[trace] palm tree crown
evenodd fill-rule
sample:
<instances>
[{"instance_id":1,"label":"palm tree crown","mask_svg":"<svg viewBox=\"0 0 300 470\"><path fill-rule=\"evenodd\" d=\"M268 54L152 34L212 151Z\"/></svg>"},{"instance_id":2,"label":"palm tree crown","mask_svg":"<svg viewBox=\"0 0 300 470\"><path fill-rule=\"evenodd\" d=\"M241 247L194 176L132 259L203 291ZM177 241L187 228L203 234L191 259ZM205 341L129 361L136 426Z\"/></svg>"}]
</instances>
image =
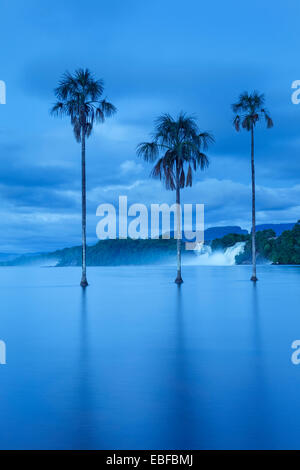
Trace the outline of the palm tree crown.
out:
<instances>
[{"instance_id":1,"label":"palm tree crown","mask_svg":"<svg viewBox=\"0 0 300 470\"><path fill-rule=\"evenodd\" d=\"M66 72L63 76L58 86L55 90L55 94L57 101L50 111L53 115L70 116L76 140L81 143L81 131L83 131L85 136L89 137L92 131L94 122L104 122L105 118L110 116L116 112L116 107L101 97L104 89L104 85L102 80L96 80L88 69L80 68L73 73Z\"/></svg>"},{"instance_id":2,"label":"palm tree crown","mask_svg":"<svg viewBox=\"0 0 300 470\"><path fill-rule=\"evenodd\" d=\"M252 94L248 94L248 92L245 92L240 95L238 102L232 105L232 110L236 115L233 122L236 130L239 131L241 125L245 130L250 131L252 126L255 127L256 123L262 118L266 120L267 128L273 127L273 122L268 112L264 107L265 99L264 94L260 94L255 90Z\"/></svg>"},{"instance_id":3,"label":"palm tree crown","mask_svg":"<svg viewBox=\"0 0 300 470\"><path fill-rule=\"evenodd\" d=\"M214 141L213 136L206 132L200 133L196 122L193 117L180 113L176 120L172 118L169 114L164 114L157 118L155 122L155 129L152 141L139 144L137 148L137 154L146 160L152 162L158 159L151 173L151 177L164 179L167 189L183 188L186 186L192 186L192 170L196 171L199 166L202 169L208 166L208 157L202 152L208 148L208 144Z\"/></svg>"}]
</instances>

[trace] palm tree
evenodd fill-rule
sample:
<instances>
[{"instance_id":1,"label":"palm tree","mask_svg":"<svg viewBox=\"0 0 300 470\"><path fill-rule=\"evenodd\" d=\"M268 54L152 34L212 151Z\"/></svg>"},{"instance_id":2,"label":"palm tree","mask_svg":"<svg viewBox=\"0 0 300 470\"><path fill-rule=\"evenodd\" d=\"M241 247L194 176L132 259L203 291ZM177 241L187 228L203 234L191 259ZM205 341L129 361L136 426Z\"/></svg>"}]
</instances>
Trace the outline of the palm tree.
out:
<instances>
[{"instance_id":1,"label":"palm tree","mask_svg":"<svg viewBox=\"0 0 300 470\"><path fill-rule=\"evenodd\" d=\"M203 171L208 165L208 159L202 150L208 149L208 144L214 141L213 136L206 132L201 133L194 118L181 112L175 120L168 114L164 114L157 118L155 122L155 129L152 141L140 143L137 148L137 152L138 156L143 157L145 161L156 162L151 174L152 177L165 180L164 181L167 190L176 190L177 220L177 276L175 282L180 285L183 282L181 274L181 236L182 238L181 224L180 189L185 187L192 186L193 178L193 170L195 171L199 168Z\"/></svg>"},{"instance_id":2,"label":"palm tree","mask_svg":"<svg viewBox=\"0 0 300 470\"><path fill-rule=\"evenodd\" d=\"M66 116L70 117L71 123L75 136L77 142L81 143L81 159L82 181L82 271L81 286L85 288L88 284L86 274L86 140L91 134L95 122L103 123L106 117L110 116L116 112L116 108L106 100L101 98L103 93L104 87L102 79L96 80L88 69L83 69L79 68L73 74L66 72L62 77L57 88L54 90L57 101L51 109L52 114L58 116Z\"/></svg>"},{"instance_id":3,"label":"palm tree","mask_svg":"<svg viewBox=\"0 0 300 470\"><path fill-rule=\"evenodd\" d=\"M245 92L240 95L238 102L232 105L232 110L236 115L233 122L236 131L240 131L240 127L250 132L251 132L251 162L252 184L252 274L251 281L255 282L258 280L256 274L256 242L255 238L256 224L255 191L255 175L254 152L254 129L257 122L264 118L268 129L269 128L273 127L273 122L268 112L264 106L265 100L264 94L259 94L256 90L251 94Z\"/></svg>"}]
</instances>

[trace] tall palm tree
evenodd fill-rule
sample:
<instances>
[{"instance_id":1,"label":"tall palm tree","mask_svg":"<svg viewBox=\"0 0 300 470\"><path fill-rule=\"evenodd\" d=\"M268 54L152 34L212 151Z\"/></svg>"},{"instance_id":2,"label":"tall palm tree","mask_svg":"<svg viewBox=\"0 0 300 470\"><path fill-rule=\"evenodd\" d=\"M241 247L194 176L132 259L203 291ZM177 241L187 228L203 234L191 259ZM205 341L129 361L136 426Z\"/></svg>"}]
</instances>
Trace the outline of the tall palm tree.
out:
<instances>
[{"instance_id":1,"label":"tall palm tree","mask_svg":"<svg viewBox=\"0 0 300 470\"><path fill-rule=\"evenodd\" d=\"M66 116L70 117L72 127L77 142L81 143L81 159L82 181L82 271L81 286L85 288L88 284L86 274L86 139L91 135L94 123L97 122L103 123L106 117L110 116L116 112L116 108L106 100L101 98L103 93L104 87L102 79L96 80L89 70L79 68L72 74L66 71L60 81L58 87L54 90L57 101L51 109L52 114L58 116Z\"/></svg>"},{"instance_id":2,"label":"tall palm tree","mask_svg":"<svg viewBox=\"0 0 300 470\"><path fill-rule=\"evenodd\" d=\"M251 281L257 282L256 267L256 242L255 238L256 226L256 210L255 181L254 147L254 130L257 122L259 122L262 118L266 121L267 128L273 127L273 122L268 112L264 106L265 100L264 94L260 94L256 91L253 91L251 95L245 92L240 95L238 102L232 105L232 110L236 115L233 121L234 126L237 132L239 132L241 127L251 133L251 163L252 185L252 274Z\"/></svg>"},{"instance_id":3,"label":"tall palm tree","mask_svg":"<svg viewBox=\"0 0 300 470\"><path fill-rule=\"evenodd\" d=\"M193 178L193 170L195 171L199 168L202 170L208 166L208 158L202 150L208 149L208 144L214 141L213 136L206 132L201 133L194 118L181 112L176 119L172 118L169 114L164 114L157 118L155 122L155 128L152 141L140 143L137 148L137 152L138 156L143 157L145 161L156 162L150 176L156 178L163 179L167 190L176 190L177 218L177 276L175 282L180 285L183 282L181 274L181 235L182 237L181 225L180 190L185 187L192 186Z\"/></svg>"}]
</instances>

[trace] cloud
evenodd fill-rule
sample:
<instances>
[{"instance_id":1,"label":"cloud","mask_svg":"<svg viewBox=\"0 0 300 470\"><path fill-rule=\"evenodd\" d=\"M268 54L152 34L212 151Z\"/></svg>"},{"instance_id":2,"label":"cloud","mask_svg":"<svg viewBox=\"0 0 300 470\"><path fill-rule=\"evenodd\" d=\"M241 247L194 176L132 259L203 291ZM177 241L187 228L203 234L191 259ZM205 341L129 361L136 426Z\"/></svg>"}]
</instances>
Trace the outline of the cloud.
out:
<instances>
[{"instance_id":1,"label":"cloud","mask_svg":"<svg viewBox=\"0 0 300 470\"><path fill-rule=\"evenodd\" d=\"M133 160L126 160L126 161L122 163L120 167L121 169L122 174L126 175L128 174L135 175L140 174L143 168L142 165L137 163Z\"/></svg>"}]
</instances>

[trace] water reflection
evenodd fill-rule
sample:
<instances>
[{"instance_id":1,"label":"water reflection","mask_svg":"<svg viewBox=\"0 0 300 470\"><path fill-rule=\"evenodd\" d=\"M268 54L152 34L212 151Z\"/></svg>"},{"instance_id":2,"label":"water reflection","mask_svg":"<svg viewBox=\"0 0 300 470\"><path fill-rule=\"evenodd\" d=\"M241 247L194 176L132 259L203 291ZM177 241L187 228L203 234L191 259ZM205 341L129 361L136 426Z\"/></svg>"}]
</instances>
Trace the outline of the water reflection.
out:
<instances>
[{"instance_id":1,"label":"water reflection","mask_svg":"<svg viewBox=\"0 0 300 470\"><path fill-rule=\"evenodd\" d=\"M185 319L185 313L183 305L183 286L178 285L174 294L174 300L173 309L175 316L175 320L174 337L175 341L174 346L174 386L168 389L172 394L169 400L171 411L169 423L170 440L174 443L175 447L180 448L180 445L184 449L189 447L190 443L193 442L194 430L195 425L194 420L193 405L190 390L185 386L188 382L189 369L188 354L186 342Z\"/></svg>"},{"instance_id":2,"label":"water reflection","mask_svg":"<svg viewBox=\"0 0 300 470\"><path fill-rule=\"evenodd\" d=\"M202 364L201 345L200 343L195 351L194 345L188 343L188 318L190 306L188 299L189 293L184 290L183 286L177 286L173 299L174 323L174 353L172 366L174 371L173 384L168 386L169 400L168 398L169 408L168 435L164 438L171 442L171 448L183 449L200 448L204 443L208 432L207 421L207 413L202 398L205 386L202 374ZM199 325L195 324L193 328L198 329Z\"/></svg>"},{"instance_id":3,"label":"water reflection","mask_svg":"<svg viewBox=\"0 0 300 470\"><path fill-rule=\"evenodd\" d=\"M252 332L253 332L251 348L252 352L252 366L249 371L249 384L252 390L253 412L253 416L248 427L248 435L245 436L245 442L249 442L253 441L253 448L265 448L266 444L274 444L274 440L273 429L270 425L269 414L269 397L266 379L266 373L264 352L265 348L264 342L261 329L261 325L263 312L260 305L260 289L264 287L258 283L252 283L251 302L252 310L251 314L252 320Z\"/></svg>"},{"instance_id":4,"label":"water reflection","mask_svg":"<svg viewBox=\"0 0 300 470\"><path fill-rule=\"evenodd\" d=\"M93 437L94 415L92 393L91 372L89 335L89 314L87 304L88 289L82 287L80 294L81 294L78 327L78 376L75 385L75 392L77 395L77 403L74 410L75 416L74 420L76 432L74 442L74 449L89 449L93 448Z\"/></svg>"}]
</instances>

